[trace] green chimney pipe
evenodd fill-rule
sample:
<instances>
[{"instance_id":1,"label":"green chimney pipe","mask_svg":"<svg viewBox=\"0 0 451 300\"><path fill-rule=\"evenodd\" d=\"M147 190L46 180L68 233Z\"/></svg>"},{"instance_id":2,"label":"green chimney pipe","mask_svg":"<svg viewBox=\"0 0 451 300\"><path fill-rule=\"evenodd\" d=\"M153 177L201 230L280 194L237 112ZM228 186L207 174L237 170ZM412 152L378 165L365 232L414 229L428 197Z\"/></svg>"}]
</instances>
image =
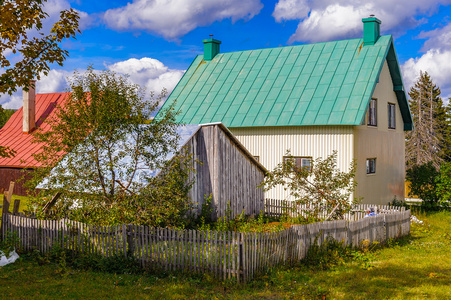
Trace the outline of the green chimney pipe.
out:
<instances>
[{"instance_id":1,"label":"green chimney pipe","mask_svg":"<svg viewBox=\"0 0 451 300\"><path fill-rule=\"evenodd\" d=\"M380 36L380 27L381 21L375 17L371 16L367 18L362 19L363 25L363 41L364 45L374 45L377 41Z\"/></svg>"},{"instance_id":2,"label":"green chimney pipe","mask_svg":"<svg viewBox=\"0 0 451 300\"><path fill-rule=\"evenodd\" d=\"M207 39L203 40L204 46L204 60L207 61L211 61L220 51L220 47L221 41L215 39L209 38L211 39Z\"/></svg>"}]
</instances>

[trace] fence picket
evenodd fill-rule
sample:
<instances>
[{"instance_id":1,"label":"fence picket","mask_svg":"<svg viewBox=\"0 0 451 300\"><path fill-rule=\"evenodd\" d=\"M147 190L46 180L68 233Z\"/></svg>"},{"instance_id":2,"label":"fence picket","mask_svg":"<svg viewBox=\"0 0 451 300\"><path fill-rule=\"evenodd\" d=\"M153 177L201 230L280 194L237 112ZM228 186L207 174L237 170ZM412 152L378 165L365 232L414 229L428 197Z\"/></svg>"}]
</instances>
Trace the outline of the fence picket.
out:
<instances>
[{"instance_id":1,"label":"fence picket","mask_svg":"<svg viewBox=\"0 0 451 300\"><path fill-rule=\"evenodd\" d=\"M144 267L161 267L167 270L189 270L193 272L210 272L214 277L226 279L235 278L239 282L246 282L266 268L283 263L292 263L305 257L308 248L321 231L323 236L318 237L318 244L322 243L330 236L339 241L343 240L349 245L358 246L362 240L368 239L371 243L410 234L410 210L396 209L390 206L379 206L380 214L369 218L356 218L356 221L350 221L352 214L345 220L322 222L305 225L295 225L283 231L268 233L244 233L212 231L183 230L133 225L105 226L89 225L69 220L38 220L25 217L6 214L2 215L3 229L3 237L9 231L17 232L21 242L17 247L26 250L36 248L45 253L57 244L67 249L88 253L97 253L109 258L120 253L134 257ZM274 207L280 212L286 211L282 206L287 204L274 199L265 202L265 209L269 209L268 214L274 213ZM364 205L357 208L365 211L373 206ZM311 209L304 205L302 209Z\"/></svg>"}]
</instances>

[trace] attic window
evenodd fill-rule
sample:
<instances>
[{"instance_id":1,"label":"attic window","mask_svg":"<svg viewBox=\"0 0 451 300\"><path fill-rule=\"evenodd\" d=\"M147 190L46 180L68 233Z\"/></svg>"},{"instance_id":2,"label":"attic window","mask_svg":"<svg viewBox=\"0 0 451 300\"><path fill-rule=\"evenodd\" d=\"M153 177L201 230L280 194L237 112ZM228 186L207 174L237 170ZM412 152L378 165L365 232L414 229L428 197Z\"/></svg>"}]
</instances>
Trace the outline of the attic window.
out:
<instances>
[{"instance_id":1,"label":"attic window","mask_svg":"<svg viewBox=\"0 0 451 300\"><path fill-rule=\"evenodd\" d=\"M395 109L395 104L389 103L388 104L388 128L391 129L396 129Z\"/></svg>"},{"instance_id":2,"label":"attic window","mask_svg":"<svg viewBox=\"0 0 451 300\"><path fill-rule=\"evenodd\" d=\"M377 100L373 98L370 103L368 113L368 126L377 126Z\"/></svg>"}]
</instances>

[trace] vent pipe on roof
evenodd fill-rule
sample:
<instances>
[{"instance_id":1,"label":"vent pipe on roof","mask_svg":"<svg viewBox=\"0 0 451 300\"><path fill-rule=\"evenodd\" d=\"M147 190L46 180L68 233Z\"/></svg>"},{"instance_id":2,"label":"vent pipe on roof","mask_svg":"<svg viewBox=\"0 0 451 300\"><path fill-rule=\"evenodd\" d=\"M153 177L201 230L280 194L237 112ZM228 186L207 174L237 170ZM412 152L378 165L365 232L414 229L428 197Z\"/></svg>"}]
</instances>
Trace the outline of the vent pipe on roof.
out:
<instances>
[{"instance_id":1,"label":"vent pipe on roof","mask_svg":"<svg viewBox=\"0 0 451 300\"><path fill-rule=\"evenodd\" d=\"M221 41L214 39L211 38L212 36L211 34L210 37L210 39L207 39L203 40L204 46L204 60L207 61L211 61L220 51L220 47Z\"/></svg>"},{"instance_id":2,"label":"vent pipe on roof","mask_svg":"<svg viewBox=\"0 0 451 300\"><path fill-rule=\"evenodd\" d=\"M27 92L24 88L23 93L23 133L29 134L35 127L35 85L36 81L35 80L31 80Z\"/></svg>"},{"instance_id":3,"label":"vent pipe on roof","mask_svg":"<svg viewBox=\"0 0 451 300\"><path fill-rule=\"evenodd\" d=\"M380 27L381 21L372 15L370 15L370 17L362 19L363 25L363 41L364 45L374 45L377 41L380 36Z\"/></svg>"}]
</instances>

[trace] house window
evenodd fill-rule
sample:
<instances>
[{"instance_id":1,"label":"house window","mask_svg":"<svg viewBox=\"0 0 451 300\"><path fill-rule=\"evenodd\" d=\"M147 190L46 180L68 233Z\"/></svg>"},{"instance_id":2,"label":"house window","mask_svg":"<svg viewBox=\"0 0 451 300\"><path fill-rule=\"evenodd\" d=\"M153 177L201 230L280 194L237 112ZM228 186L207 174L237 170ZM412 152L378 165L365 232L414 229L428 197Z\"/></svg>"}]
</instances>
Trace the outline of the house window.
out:
<instances>
[{"instance_id":1,"label":"house window","mask_svg":"<svg viewBox=\"0 0 451 300\"><path fill-rule=\"evenodd\" d=\"M255 160L259 162L259 156L253 156Z\"/></svg>"},{"instance_id":2,"label":"house window","mask_svg":"<svg viewBox=\"0 0 451 300\"><path fill-rule=\"evenodd\" d=\"M368 112L368 126L377 126L377 100L375 99L371 99Z\"/></svg>"},{"instance_id":3,"label":"house window","mask_svg":"<svg viewBox=\"0 0 451 300\"><path fill-rule=\"evenodd\" d=\"M388 103L388 128L391 129L395 129L396 127L395 110L395 104L389 103Z\"/></svg>"},{"instance_id":4,"label":"house window","mask_svg":"<svg viewBox=\"0 0 451 300\"><path fill-rule=\"evenodd\" d=\"M366 160L366 162L367 174L375 174L376 172L376 158L370 158Z\"/></svg>"},{"instance_id":5,"label":"house window","mask_svg":"<svg viewBox=\"0 0 451 300\"><path fill-rule=\"evenodd\" d=\"M295 157L291 156L293 157L284 157L284 162L289 159L292 158L294 159L295 165L295 171L300 170L304 168L308 168L309 172L310 171L312 164L312 157Z\"/></svg>"}]
</instances>

